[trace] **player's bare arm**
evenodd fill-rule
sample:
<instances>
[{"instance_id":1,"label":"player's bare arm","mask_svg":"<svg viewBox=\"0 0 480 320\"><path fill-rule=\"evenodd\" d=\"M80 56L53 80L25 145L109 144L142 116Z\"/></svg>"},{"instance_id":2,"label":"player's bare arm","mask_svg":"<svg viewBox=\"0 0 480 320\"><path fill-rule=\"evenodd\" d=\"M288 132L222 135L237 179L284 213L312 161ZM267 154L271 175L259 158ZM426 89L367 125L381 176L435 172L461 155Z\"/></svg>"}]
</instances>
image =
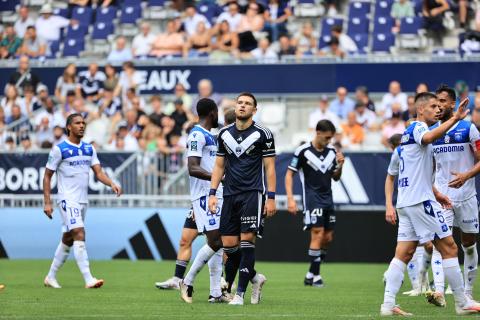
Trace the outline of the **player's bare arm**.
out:
<instances>
[{"instance_id":1,"label":"player's bare arm","mask_svg":"<svg viewBox=\"0 0 480 320\"><path fill-rule=\"evenodd\" d=\"M211 173L201 167L201 159L200 157L196 157L190 156L192 157L188 157L188 167L189 175L196 178L210 181L212 177Z\"/></svg>"},{"instance_id":2,"label":"player's bare arm","mask_svg":"<svg viewBox=\"0 0 480 320\"><path fill-rule=\"evenodd\" d=\"M469 103L469 100L467 96L460 104L457 110L451 118L432 130L424 134L422 138L422 144L425 145L433 143L436 140L440 138L454 125L459 121L463 119L468 115L469 111L467 107Z\"/></svg>"},{"instance_id":3,"label":"player's bare arm","mask_svg":"<svg viewBox=\"0 0 480 320\"><path fill-rule=\"evenodd\" d=\"M335 171L333 172L332 177L333 180L336 181L340 180L342 172L343 165L345 160L345 158L342 152L338 151L337 151L336 155L337 167Z\"/></svg>"},{"instance_id":4,"label":"player's bare arm","mask_svg":"<svg viewBox=\"0 0 480 320\"><path fill-rule=\"evenodd\" d=\"M224 174L225 168L225 159L223 156L219 156L217 155L212 173L211 182L211 191L214 190L216 191ZM218 200L215 194L210 194L208 203L209 209L212 212L216 212Z\"/></svg>"},{"instance_id":5,"label":"player's bare arm","mask_svg":"<svg viewBox=\"0 0 480 320\"><path fill-rule=\"evenodd\" d=\"M293 178L296 172L288 168L286 173L285 180L285 188L287 196L287 208L288 212L294 215L296 215L298 211L298 208L296 202L294 198L293 189Z\"/></svg>"},{"instance_id":6,"label":"player's bare arm","mask_svg":"<svg viewBox=\"0 0 480 320\"><path fill-rule=\"evenodd\" d=\"M122 191L121 187L114 183L103 170L101 166L102 165L97 164L92 167L92 168L97 179L105 185L110 187L115 194L116 194L118 198L122 193Z\"/></svg>"},{"instance_id":7,"label":"player's bare arm","mask_svg":"<svg viewBox=\"0 0 480 320\"><path fill-rule=\"evenodd\" d=\"M451 209L452 207L452 203L448 196L445 195L438 191L438 190L434 185L433 187L433 192L436 199L441 205L443 208L447 209Z\"/></svg>"},{"instance_id":8,"label":"player's bare arm","mask_svg":"<svg viewBox=\"0 0 480 320\"><path fill-rule=\"evenodd\" d=\"M51 182L52 176L56 172L47 168L46 168L43 180L43 184L44 206L44 212L48 218L52 219L53 211L53 209L51 199Z\"/></svg>"},{"instance_id":9,"label":"player's bare arm","mask_svg":"<svg viewBox=\"0 0 480 320\"><path fill-rule=\"evenodd\" d=\"M385 218L387 222L393 225L395 225L397 220L396 211L393 204L393 198L394 186L395 176L393 176L389 174L387 174L385 182L385 189L386 209Z\"/></svg>"},{"instance_id":10,"label":"player's bare arm","mask_svg":"<svg viewBox=\"0 0 480 320\"><path fill-rule=\"evenodd\" d=\"M451 172L451 174L455 177L449 182L448 186L452 188L457 188L457 189L461 187L465 184L465 182L474 177L480 173L480 162L477 160L480 159L480 150L476 150L475 154L475 158L476 164L468 171L463 173L457 172Z\"/></svg>"},{"instance_id":11,"label":"player's bare arm","mask_svg":"<svg viewBox=\"0 0 480 320\"><path fill-rule=\"evenodd\" d=\"M268 218L276 214L276 206L275 199L270 196L272 193L274 196L276 189L276 184L275 161L275 157L264 157L263 162L265 167L267 182L267 187L268 193L264 212Z\"/></svg>"}]
</instances>

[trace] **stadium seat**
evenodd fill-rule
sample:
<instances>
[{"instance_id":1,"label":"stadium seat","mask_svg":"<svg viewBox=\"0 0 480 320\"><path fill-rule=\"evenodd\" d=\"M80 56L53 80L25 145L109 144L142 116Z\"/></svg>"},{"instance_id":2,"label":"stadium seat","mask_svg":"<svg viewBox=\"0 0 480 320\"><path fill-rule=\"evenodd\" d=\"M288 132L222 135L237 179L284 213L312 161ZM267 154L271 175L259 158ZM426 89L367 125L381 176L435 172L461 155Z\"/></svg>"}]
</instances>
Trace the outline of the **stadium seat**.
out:
<instances>
[{"instance_id":1,"label":"stadium seat","mask_svg":"<svg viewBox=\"0 0 480 320\"><path fill-rule=\"evenodd\" d=\"M109 35L113 34L114 30L114 26L113 23L101 22L97 22L94 26L91 37L94 40L107 40Z\"/></svg>"},{"instance_id":2,"label":"stadium seat","mask_svg":"<svg viewBox=\"0 0 480 320\"><path fill-rule=\"evenodd\" d=\"M349 35L355 42L360 52L361 50L364 54L368 50L368 46L369 34L367 33L360 34L362 33L358 34L349 34Z\"/></svg>"},{"instance_id":3,"label":"stadium seat","mask_svg":"<svg viewBox=\"0 0 480 320\"><path fill-rule=\"evenodd\" d=\"M454 49L434 49L432 52L433 55L436 56L449 56L458 55L458 51Z\"/></svg>"},{"instance_id":4,"label":"stadium seat","mask_svg":"<svg viewBox=\"0 0 480 320\"><path fill-rule=\"evenodd\" d=\"M210 23L213 23L215 19L222 11L221 7L219 6L215 3L208 1L203 1L198 4L197 5L197 11L202 14L208 19Z\"/></svg>"},{"instance_id":5,"label":"stadium seat","mask_svg":"<svg viewBox=\"0 0 480 320\"><path fill-rule=\"evenodd\" d=\"M73 8L72 13L72 19L77 20L79 21L80 25L88 27L92 21L93 11L91 7L85 7L77 6Z\"/></svg>"},{"instance_id":6,"label":"stadium seat","mask_svg":"<svg viewBox=\"0 0 480 320\"><path fill-rule=\"evenodd\" d=\"M137 6L127 6L122 9L120 20L120 24L136 24L136 21L141 18L142 11L141 7Z\"/></svg>"},{"instance_id":7,"label":"stadium seat","mask_svg":"<svg viewBox=\"0 0 480 320\"><path fill-rule=\"evenodd\" d=\"M398 32L401 34L418 34L418 31L422 28L423 24L423 18L421 17L407 17L409 18L405 18L401 19L400 31Z\"/></svg>"},{"instance_id":8,"label":"stadium seat","mask_svg":"<svg viewBox=\"0 0 480 320\"><path fill-rule=\"evenodd\" d=\"M375 16L390 16L391 10L391 8L394 2L393 0L378 0L380 1L376 1L375 8Z\"/></svg>"},{"instance_id":9,"label":"stadium seat","mask_svg":"<svg viewBox=\"0 0 480 320\"><path fill-rule=\"evenodd\" d=\"M354 17L363 18L365 18L366 15L370 13L370 8L371 4L370 2L356 1L351 1L349 7L349 17L350 19Z\"/></svg>"},{"instance_id":10,"label":"stadium seat","mask_svg":"<svg viewBox=\"0 0 480 320\"><path fill-rule=\"evenodd\" d=\"M343 19L341 18L324 18L322 22L322 27L321 34L322 36L331 34L331 28L336 25L344 26L343 25Z\"/></svg>"},{"instance_id":11,"label":"stadium seat","mask_svg":"<svg viewBox=\"0 0 480 320\"><path fill-rule=\"evenodd\" d=\"M96 10L96 17L95 21L98 23L99 22L112 23L113 21L117 16L117 8L113 6L108 6L110 7L98 7Z\"/></svg>"},{"instance_id":12,"label":"stadium seat","mask_svg":"<svg viewBox=\"0 0 480 320\"><path fill-rule=\"evenodd\" d=\"M121 1L123 2L123 7L132 6L138 6L139 8L141 1L139 0L125 0Z\"/></svg>"},{"instance_id":13,"label":"stadium seat","mask_svg":"<svg viewBox=\"0 0 480 320\"><path fill-rule=\"evenodd\" d=\"M58 40L50 42L49 47L50 45L50 55L46 57L48 58L55 58L58 51L59 51L60 46L60 42L61 41Z\"/></svg>"},{"instance_id":14,"label":"stadium seat","mask_svg":"<svg viewBox=\"0 0 480 320\"><path fill-rule=\"evenodd\" d=\"M422 14L423 6L423 1L421 0L412 0L414 6L414 10L416 15L420 15Z\"/></svg>"},{"instance_id":15,"label":"stadium seat","mask_svg":"<svg viewBox=\"0 0 480 320\"><path fill-rule=\"evenodd\" d=\"M84 38L88 31L87 26L81 25L75 25L73 26L69 26L65 37L67 39L84 39Z\"/></svg>"},{"instance_id":16,"label":"stadium seat","mask_svg":"<svg viewBox=\"0 0 480 320\"><path fill-rule=\"evenodd\" d=\"M68 13L69 15L68 9L60 8L56 8L53 10L55 15L57 15L61 16L65 18L68 18Z\"/></svg>"},{"instance_id":17,"label":"stadium seat","mask_svg":"<svg viewBox=\"0 0 480 320\"><path fill-rule=\"evenodd\" d=\"M85 44L84 39L69 39L65 41L64 40L63 56L66 57L72 56L77 57L79 56L80 52L84 50Z\"/></svg>"},{"instance_id":18,"label":"stadium seat","mask_svg":"<svg viewBox=\"0 0 480 320\"><path fill-rule=\"evenodd\" d=\"M373 35L372 52L383 52L390 53L390 49L395 43L395 38L393 34L389 33L381 33Z\"/></svg>"},{"instance_id":19,"label":"stadium seat","mask_svg":"<svg viewBox=\"0 0 480 320\"><path fill-rule=\"evenodd\" d=\"M329 43L331 39L331 36L329 35L324 35L319 38L319 42L318 47L321 49L327 46L328 46Z\"/></svg>"},{"instance_id":20,"label":"stadium seat","mask_svg":"<svg viewBox=\"0 0 480 320\"><path fill-rule=\"evenodd\" d=\"M165 0L148 0L148 6L151 7L163 7L165 4Z\"/></svg>"},{"instance_id":21,"label":"stadium seat","mask_svg":"<svg viewBox=\"0 0 480 320\"><path fill-rule=\"evenodd\" d=\"M0 0L0 12L3 12L16 11L16 6L20 5L20 0Z\"/></svg>"},{"instance_id":22,"label":"stadium seat","mask_svg":"<svg viewBox=\"0 0 480 320\"><path fill-rule=\"evenodd\" d=\"M348 28L347 32L349 35L356 34L361 34L368 33L369 26L370 22L368 18L361 18L355 17L350 19L348 23Z\"/></svg>"},{"instance_id":23,"label":"stadium seat","mask_svg":"<svg viewBox=\"0 0 480 320\"><path fill-rule=\"evenodd\" d=\"M389 16L376 16L374 22L374 28L373 33L376 34L380 34L391 33L392 29L394 25L394 19Z\"/></svg>"}]
</instances>

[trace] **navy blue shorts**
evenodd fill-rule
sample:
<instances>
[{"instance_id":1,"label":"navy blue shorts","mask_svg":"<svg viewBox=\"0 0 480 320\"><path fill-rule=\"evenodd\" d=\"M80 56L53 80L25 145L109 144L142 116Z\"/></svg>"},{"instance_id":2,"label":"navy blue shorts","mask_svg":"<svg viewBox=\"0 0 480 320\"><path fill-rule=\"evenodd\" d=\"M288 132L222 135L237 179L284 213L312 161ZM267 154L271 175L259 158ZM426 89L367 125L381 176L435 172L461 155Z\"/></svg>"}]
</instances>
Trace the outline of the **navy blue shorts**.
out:
<instances>
[{"instance_id":1,"label":"navy blue shorts","mask_svg":"<svg viewBox=\"0 0 480 320\"><path fill-rule=\"evenodd\" d=\"M304 230L309 230L313 227L322 227L326 230L333 230L335 226L336 221L336 217L335 212L332 208L316 208L311 210L307 210L303 212L304 216Z\"/></svg>"},{"instance_id":2,"label":"navy blue shorts","mask_svg":"<svg viewBox=\"0 0 480 320\"><path fill-rule=\"evenodd\" d=\"M252 232L257 234L257 236L261 237L264 225L264 214L265 196L261 193L257 191L251 191L231 196L224 196L224 200L220 220L220 226L219 230L222 236L237 236L241 233L247 233Z\"/></svg>"},{"instance_id":3,"label":"navy blue shorts","mask_svg":"<svg viewBox=\"0 0 480 320\"><path fill-rule=\"evenodd\" d=\"M193 229L197 230L197 226L196 223L194 219L193 212L193 208L191 208L187 214L186 217L185 222L183 228L192 229Z\"/></svg>"}]
</instances>

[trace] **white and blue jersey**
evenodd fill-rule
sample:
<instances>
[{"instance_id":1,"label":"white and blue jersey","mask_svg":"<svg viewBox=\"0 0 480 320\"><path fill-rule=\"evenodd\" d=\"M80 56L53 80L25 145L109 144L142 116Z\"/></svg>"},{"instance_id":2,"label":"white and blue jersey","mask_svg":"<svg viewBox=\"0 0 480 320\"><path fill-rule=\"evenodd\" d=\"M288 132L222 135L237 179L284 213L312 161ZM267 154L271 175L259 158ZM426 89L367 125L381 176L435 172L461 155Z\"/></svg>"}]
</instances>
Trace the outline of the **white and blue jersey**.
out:
<instances>
[{"instance_id":1,"label":"white and blue jersey","mask_svg":"<svg viewBox=\"0 0 480 320\"><path fill-rule=\"evenodd\" d=\"M187 157L196 157L200 158L200 166L205 170L210 173L213 171L217 149L217 144L215 136L201 126L197 124L192 129L189 134L187 141ZM202 197L206 197L209 193L210 187L210 181L200 179L191 176L189 177L190 183L190 189L191 201L194 201ZM220 185L217 191L217 196L221 198L222 196L222 186Z\"/></svg>"},{"instance_id":2,"label":"white and blue jersey","mask_svg":"<svg viewBox=\"0 0 480 320\"><path fill-rule=\"evenodd\" d=\"M96 151L92 145L82 141L78 146L67 139L51 149L46 167L47 168L57 173L58 202L65 200L73 201L77 203L84 204L88 203L88 193L89 173L91 167L100 163L98 159Z\"/></svg>"},{"instance_id":3,"label":"white and blue jersey","mask_svg":"<svg viewBox=\"0 0 480 320\"><path fill-rule=\"evenodd\" d=\"M476 127L469 121L461 120L455 125L442 137L436 140L433 144L433 152L436 164L435 179L435 185L438 190L449 197L453 201L461 201L469 199L476 195L475 183L475 179L468 179L463 186L457 189L448 187L448 182L455 178L451 172L456 172L463 173L471 169L475 163L475 152L480 146L480 134ZM432 129L438 127L440 123L438 123L429 128Z\"/></svg>"},{"instance_id":4,"label":"white and blue jersey","mask_svg":"<svg viewBox=\"0 0 480 320\"><path fill-rule=\"evenodd\" d=\"M415 121L405 130L401 139L401 144L397 151L399 159L398 186L397 208L401 208L415 205L426 201L435 199L432 191L433 181L433 157L432 152L433 148L431 144L422 145L422 138L429 130L426 123Z\"/></svg>"},{"instance_id":5,"label":"white and blue jersey","mask_svg":"<svg viewBox=\"0 0 480 320\"><path fill-rule=\"evenodd\" d=\"M387 172L388 172L389 175L393 176L397 176L399 173L400 156L401 152L401 146L399 146L395 148L395 149L392 153L390 161Z\"/></svg>"}]
</instances>

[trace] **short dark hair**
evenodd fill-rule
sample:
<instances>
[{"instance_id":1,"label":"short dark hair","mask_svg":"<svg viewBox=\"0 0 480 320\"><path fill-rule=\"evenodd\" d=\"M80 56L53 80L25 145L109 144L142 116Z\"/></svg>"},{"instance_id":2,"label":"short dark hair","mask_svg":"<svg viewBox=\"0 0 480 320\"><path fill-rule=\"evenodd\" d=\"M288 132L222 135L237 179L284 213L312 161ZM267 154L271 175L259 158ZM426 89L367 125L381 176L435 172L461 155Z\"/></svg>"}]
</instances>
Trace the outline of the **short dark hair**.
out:
<instances>
[{"instance_id":1,"label":"short dark hair","mask_svg":"<svg viewBox=\"0 0 480 320\"><path fill-rule=\"evenodd\" d=\"M363 93L368 96L369 92L367 87L365 86L358 86L356 89L356 91L359 91Z\"/></svg>"},{"instance_id":2,"label":"short dark hair","mask_svg":"<svg viewBox=\"0 0 480 320\"><path fill-rule=\"evenodd\" d=\"M82 115L83 114L78 113L75 113L71 114L67 117L66 122L65 128L67 136L69 135L68 125L70 125L73 121L73 119L77 117L82 117L80 118L84 119Z\"/></svg>"},{"instance_id":3,"label":"short dark hair","mask_svg":"<svg viewBox=\"0 0 480 320\"><path fill-rule=\"evenodd\" d=\"M436 97L433 93L429 92L421 92L423 93L416 94L415 97L415 103L419 102L423 102L427 101L431 99L436 99Z\"/></svg>"},{"instance_id":4,"label":"short dark hair","mask_svg":"<svg viewBox=\"0 0 480 320\"><path fill-rule=\"evenodd\" d=\"M446 92L451 100L454 101L456 101L456 93L454 89L445 84L441 84L434 93L438 94L442 92Z\"/></svg>"},{"instance_id":5,"label":"short dark hair","mask_svg":"<svg viewBox=\"0 0 480 320\"><path fill-rule=\"evenodd\" d=\"M331 31L334 32L342 33L343 28L342 27L341 25L334 25L333 27L332 25Z\"/></svg>"},{"instance_id":6,"label":"short dark hair","mask_svg":"<svg viewBox=\"0 0 480 320\"><path fill-rule=\"evenodd\" d=\"M27 30L31 29L36 30L36 27L32 25L28 25L30 26L27 26L26 30L27 28Z\"/></svg>"},{"instance_id":7,"label":"short dark hair","mask_svg":"<svg viewBox=\"0 0 480 320\"><path fill-rule=\"evenodd\" d=\"M331 45L339 45L340 42L339 41L338 37L332 37L328 44Z\"/></svg>"},{"instance_id":8,"label":"short dark hair","mask_svg":"<svg viewBox=\"0 0 480 320\"><path fill-rule=\"evenodd\" d=\"M252 98L254 103L254 107L257 107L257 101L255 97L252 93L248 92L244 92L240 93L237 97L236 99L237 101L240 97L245 96Z\"/></svg>"},{"instance_id":9,"label":"short dark hair","mask_svg":"<svg viewBox=\"0 0 480 320\"><path fill-rule=\"evenodd\" d=\"M401 137L402 139L402 134L393 134L388 140L389 144L394 148L398 147L400 145Z\"/></svg>"},{"instance_id":10,"label":"short dark hair","mask_svg":"<svg viewBox=\"0 0 480 320\"><path fill-rule=\"evenodd\" d=\"M234 123L236 120L235 110L234 109L230 109L226 111L224 115L224 124L227 125Z\"/></svg>"},{"instance_id":11,"label":"short dark hair","mask_svg":"<svg viewBox=\"0 0 480 320\"><path fill-rule=\"evenodd\" d=\"M205 98L201 98L198 102L196 107L198 116L201 118L208 116L212 111L218 109L218 108L215 102L211 99Z\"/></svg>"},{"instance_id":12,"label":"short dark hair","mask_svg":"<svg viewBox=\"0 0 480 320\"><path fill-rule=\"evenodd\" d=\"M329 120L324 119L319 121L316 126L316 131L325 132L329 132L336 133L336 129L333 123Z\"/></svg>"}]
</instances>

